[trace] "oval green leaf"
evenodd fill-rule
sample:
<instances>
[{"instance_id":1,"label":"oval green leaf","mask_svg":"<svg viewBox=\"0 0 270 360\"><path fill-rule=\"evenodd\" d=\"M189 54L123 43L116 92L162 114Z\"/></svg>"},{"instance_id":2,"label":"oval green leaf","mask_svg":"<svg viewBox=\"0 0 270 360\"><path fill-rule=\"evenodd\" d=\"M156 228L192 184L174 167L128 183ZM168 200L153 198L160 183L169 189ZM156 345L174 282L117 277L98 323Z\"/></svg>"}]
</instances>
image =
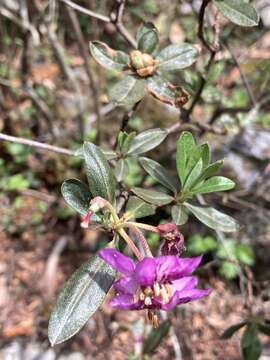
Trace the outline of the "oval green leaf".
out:
<instances>
[{"instance_id":1,"label":"oval green leaf","mask_svg":"<svg viewBox=\"0 0 270 360\"><path fill-rule=\"evenodd\" d=\"M136 34L136 39L138 44L138 48L141 52L146 53L152 54L157 48L159 41L158 31L154 24L148 22L144 24L143 24Z\"/></svg>"},{"instance_id":2,"label":"oval green leaf","mask_svg":"<svg viewBox=\"0 0 270 360\"><path fill-rule=\"evenodd\" d=\"M188 218L188 216L187 211L186 211L184 206L182 205L173 205L171 211L172 218L175 224L178 225L183 225L187 222Z\"/></svg>"},{"instance_id":3,"label":"oval green leaf","mask_svg":"<svg viewBox=\"0 0 270 360\"><path fill-rule=\"evenodd\" d=\"M176 86L171 83L167 80L158 75L154 75L156 76L149 77L148 82L147 88L150 94L155 98L164 103L177 107L182 107L188 100L188 95L180 86Z\"/></svg>"},{"instance_id":4,"label":"oval green leaf","mask_svg":"<svg viewBox=\"0 0 270 360\"><path fill-rule=\"evenodd\" d=\"M61 191L63 197L69 206L82 215L86 215L90 205L90 201L92 197L90 192L88 186L76 179L68 179L62 184Z\"/></svg>"},{"instance_id":5,"label":"oval green leaf","mask_svg":"<svg viewBox=\"0 0 270 360\"><path fill-rule=\"evenodd\" d=\"M118 182L124 181L122 180L127 176L128 172L128 167L127 163L125 159L121 159L116 163L115 170L115 176Z\"/></svg>"},{"instance_id":6,"label":"oval green leaf","mask_svg":"<svg viewBox=\"0 0 270 360\"><path fill-rule=\"evenodd\" d=\"M170 190L175 194L177 193L177 187L176 182L172 176L169 173L162 165L155 161L151 159L144 157L142 157L138 159L140 163L146 172L151 176L157 181L165 187Z\"/></svg>"},{"instance_id":7,"label":"oval green leaf","mask_svg":"<svg viewBox=\"0 0 270 360\"><path fill-rule=\"evenodd\" d=\"M187 175L186 168L187 162L189 155L193 149L196 145L196 143L192 133L188 132L189 131L186 131L182 132L177 142L177 146L176 159L177 170L182 186L183 186Z\"/></svg>"},{"instance_id":8,"label":"oval green leaf","mask_svg":"<svg viewBox=\"0 0 270 360\"><path fill-rule=\"evenodd\" d=\"M52 312L49 323L48 334L50 342L53 345L58 344L72 337L81 329L102 303L114 280L117 273L105 262L97 256L94 256L87 262L82 265L71 277L64 286L64 287Z\"/></svg>"},{"instance_id":9,"label":"oval green leaf","mask_svg":"<svg viewBox=\"0 0 270 360\"><path fill-rule=\"evenodd\" d=\"M103 153L100 148L93 144L88 142L84 144L83 149L87 177L91 193L93 197L100 196L105 199L113 203L115 196L115 191L116 187L115 178L113 172L108 163Z\"/></svg>"},{"instance_id":10,"label":"oval green leaf","mask_svg":"<svg viewBox=\"0 0 270 360\"><path fill-rule=\"evenodd\" d=\"M135 76L128 75L123 78L120 82L113 86L109 92L109 100L115 104L120 106L131 107L141 100L145 96L146 92L146 80Z\"/></svg>"},{"instance_id":11,"label":"oval green leaf","mask_svg":"<svg viewBox=\"0 0 270 360\"><path fill-rule=\"evenodd\" d=\"M173 44L165 48L157 55L156 59L158 62L158 69L162 71L171 71L183 69L192 65L195 61L198 55L198 50L193 46L187 43L180 44Z\"/></svg>"},{"instance_id":12,"label":"oval green leaf","mask_svg":"<svg viewBox=\"0 0 270 360\"><path fill-rule=\"evenodd\" d=\"M155 129L150 129L143 132L136 136L131 143L129 149L127 153L127 155L134 156L136 156L149 151L158 146L167 137L168 133L166 130L162 130L162 129L157 128Z\"/></svg>"},{"instance_id":13,"label":"oval green leaf","mask_svg":"<svg viewBox=\"0 0 270 360\"><path fill-rule=\"evenodd\" d=\"M99 41L92 41L94 42L90 42L90 51L92 55L97 62L104 67L108 69L115 70L124 70L128 69L129 60L129 56L125 53L121 51L117 51L112 49L104 43L103 43Z\"/></svg>"},{"instance_id":14,"label":"oval green leaf","mask_svg":"<svg viewBox=\"0 0 270 360\"><path fill-rule=\"evenodd\" d=\"M161 192L153 190L140 188L139 187L135 187L130 190L137 195L137 196L150 203L157 206L162 206L171 203L174 199L173 197Z\"/></svg>"},{"instance_id":15,"label":"oval green leaf","mask_svg":"<svg viewBox=\"0 0 270 360\"><path fill-rule=\"evenodd\" d=\"M128 201L126 207L125 216L124 214L125 218L129 218L131 217L136 218L140 218L152 215L155 213L156 208L154 205L150 204L135 196L131 196Z\"/></svg>"},{"instance_id":16,"label":"oval green leaf","mask_svg":"<svg viewBox=\"0 0 270 360\"><path fill-rule=\"evenodd\" d=\"M226 232L234 232L239 230L239 224L231 217L213 208L209 207L201 207L192 205L188 203L184 203L184 205L196 218L209 227L217 231Z\"/></svg>"},{"instance_id":17,"label":"oval green leaf","mask_svg":"<svg viewBox=\"0 0 270 360\"><path fill-rule=\"evenodd\" d=\"M227 18L234 23L241 26L245 26L249 27L258 25L259 21L259 16L254 6L242 0L214 0L214 3L220 12Z\"/></svg>"}]
</instances>

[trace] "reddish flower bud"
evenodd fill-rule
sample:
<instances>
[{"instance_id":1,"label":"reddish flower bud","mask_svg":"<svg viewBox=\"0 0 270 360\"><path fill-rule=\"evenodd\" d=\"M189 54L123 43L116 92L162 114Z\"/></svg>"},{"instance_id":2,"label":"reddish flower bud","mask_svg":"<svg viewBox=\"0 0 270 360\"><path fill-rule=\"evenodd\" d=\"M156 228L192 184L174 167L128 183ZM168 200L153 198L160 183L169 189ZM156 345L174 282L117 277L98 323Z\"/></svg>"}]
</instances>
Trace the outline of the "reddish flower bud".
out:
<instances>
[{"instance_id":1,"label":"reddish flower bud","mask_svg":"<svg viewBox=\"0 0 270 360\"><path fill-rule=\"evenodd\" d=\"M87 214L84 216L81 223L81 227L84 228L88 228L89 224L91 220L92 216L95 213L91 210L88 210Z\"/></svg>"},{"instance_id":2,"label":"reddish flower bud","mask_svg":"<svg viewBox=\"0 0 270 360\"><path fill-rule=\"evenodd\" d=\"M160 232L160 233L164 240L161 250L162 255L180 255L183 251L185 249L184 242L184 238L183 234L179 231L177 225L173 223L168 223L164 224L161 224L157 226L157 227Z\"/></svg>"}]
</instances>

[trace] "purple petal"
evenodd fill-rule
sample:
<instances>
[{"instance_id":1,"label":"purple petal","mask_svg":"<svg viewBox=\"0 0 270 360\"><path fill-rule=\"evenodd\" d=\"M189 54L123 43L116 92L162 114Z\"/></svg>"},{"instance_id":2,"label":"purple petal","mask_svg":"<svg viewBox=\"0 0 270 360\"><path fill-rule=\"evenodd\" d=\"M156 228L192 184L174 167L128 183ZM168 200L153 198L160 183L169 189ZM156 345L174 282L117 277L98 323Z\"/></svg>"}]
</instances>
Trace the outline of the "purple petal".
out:
<instances>
[{"instance_id":1,"label":"purple petal","mask_svg":"<svg viewBox=\"0 0 270 360\"><path fill-rule=\"evenodd\" d=\"M118 280L114 282L114 287L116 290L116 292L118 292L122 294L128 294L132 295L135 294L138 288L139 284L135 281L134 277L130 277L126 276L128 277L123 277Z\"/></svg>"},{"instance_id":2,"label":"purple petal","mask_svg":"<svg viewBox=\"0 0 270 360\"><path fill-rule=\"evenodd\" d=\"M126 294L124 295L119 295L115 297L110 301L110 305L115 308L126 310L138 310L142 308L143 308L143 303L141 302L134 303L134 297L131 295Z\"/></svg>"},{"instance_id":3,"label":"purple petal","mask_svg":"<svg viewBox=\"0 0 270 360\"><path fill-rule=\"evenodd\" d=\"M184 276L189 275L195 271L200 264L202 260L202 256L197 256L199 257L185 258L179 258L179 271L181 274L181 276Z\"/></svg>"},{"instance_id":4,"label":"purple petal","mask_svg":"<svg viewBox=\"0 0 270 360\"><path fill-rule=\"evenodd\" d=\"M184 277L176 280L172 282L172 284L174 291L178 291L188 290L192 289L197 286L198 282L198 278L193 276L189 276L191 277Z\"/></svg>"},{"instance_id":5,"label":"purple petal","mask_svg":"<svg viewBox=\"0 0 270 360\"><path fill-rule=\"evenodd\" d=\"M131 258L124 255L120 252L114 249L110 248L106 248L99 251L99 256L116 270L126 275L130 275L135 269L136 265L135 263Z\"/></svg>"},{"instance_id":6,"label":"purple petal","mask_svg":"<svg viewBox=\"0 0 270 360\"><path fill-rule=\"evenodd\" d=\"M185 290L177 292L176 293L177 297L178 295L178 304L185 303L191 301L196 300L209 295L211 293L212 289L191 289L189 290Z\"/></svg>"},{"instance_id":7,"label":"purple petal","mask_svg":"<svg viewBox=\"0 0 270 360\"><path fill-rule=\"evenodd\" d=\"M180 258L179 258L175 256L161 256L157 258L156 257L157 269L157 281L160 282L164 282L167 280L173 280L178 278L181 274L182 269L179 267Z\"/></svg>"},{"instance_id":8,"label":"purple petal","mask_svg":"<svg viewBox=\"0 0 270 360\"><path fill-rule=\"evenodd\" d=\"M154 259L155 258L144 258L143 260L136 265L135 276L136 279L139 284L143 286L152 286L156 278L156 263Z\"/></svg>"}]
</instances>

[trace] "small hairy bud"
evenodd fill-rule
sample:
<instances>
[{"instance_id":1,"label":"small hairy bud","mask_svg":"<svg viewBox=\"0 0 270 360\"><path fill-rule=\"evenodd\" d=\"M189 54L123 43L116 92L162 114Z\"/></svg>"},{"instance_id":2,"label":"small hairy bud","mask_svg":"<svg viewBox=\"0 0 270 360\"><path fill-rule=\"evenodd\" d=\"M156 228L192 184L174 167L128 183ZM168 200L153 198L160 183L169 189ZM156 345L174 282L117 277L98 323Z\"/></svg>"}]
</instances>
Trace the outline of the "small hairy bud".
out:
<instances>
[{"instance_id":1,"label":"small hairy bud","mask_svg":"<svg viewBox=\"0 0 270 360\"><path fill-rule=\"evenodd\" d=\"M143 53L138 50L132 50L130 54L130 64L131 66L136 72L139 76L144 77L151 75L155 72L156 68L156 62L151 55L144 53Z\"/></svg>"}]
</instances>

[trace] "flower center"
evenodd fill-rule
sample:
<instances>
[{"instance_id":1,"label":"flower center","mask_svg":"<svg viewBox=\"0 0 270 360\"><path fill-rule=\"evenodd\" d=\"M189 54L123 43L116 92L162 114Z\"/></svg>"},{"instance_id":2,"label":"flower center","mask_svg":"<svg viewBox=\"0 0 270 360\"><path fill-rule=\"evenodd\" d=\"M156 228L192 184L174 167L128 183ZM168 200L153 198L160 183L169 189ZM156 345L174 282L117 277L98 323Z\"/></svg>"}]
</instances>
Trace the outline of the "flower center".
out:
<instances>
[{"instance_id":1,"label":"flower center","mask_svg":"<svg viewBox=\"0 0 270 360\"><path fill-rule=\"evenodd\" d=\"M156 70L157 65L156 62L151 55L144 53L141 52L137 50L133 50L130 54L130 65L133 70L141 77L146 77L152 75Z\"/></svg>"},{"instance_id":2,"label":"flower center","mask_svg":"<svg viewBox=\"0 0 270 360\"><path fill-rule=\"evenodd\" d=\"M148 286L149 287L141 287L138 292L135 296L136 297L135 301L138 300L143 301L146 306L151 306L154 298L158 298L163 304L167 304L171 299L173 294L173 289L171 284L169 283L160 284L157 282L155 282L152 287Z\"/></svg>"}]
</instances>

